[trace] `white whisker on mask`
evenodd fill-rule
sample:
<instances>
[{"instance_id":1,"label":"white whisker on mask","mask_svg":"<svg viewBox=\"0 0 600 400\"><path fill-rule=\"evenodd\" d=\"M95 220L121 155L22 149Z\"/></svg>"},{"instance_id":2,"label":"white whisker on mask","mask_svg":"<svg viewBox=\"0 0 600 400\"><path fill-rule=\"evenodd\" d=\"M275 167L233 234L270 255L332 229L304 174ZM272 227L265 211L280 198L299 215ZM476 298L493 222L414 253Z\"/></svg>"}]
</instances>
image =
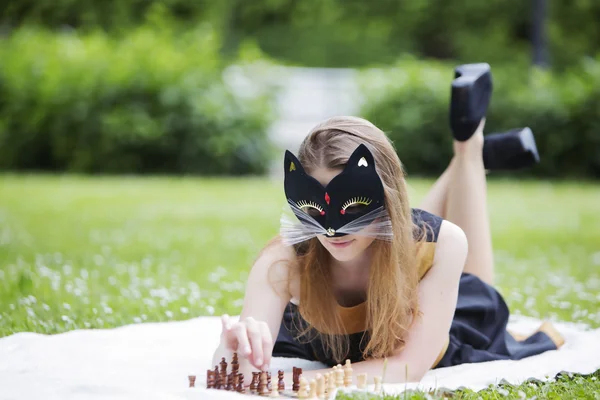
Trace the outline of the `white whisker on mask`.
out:
<instances>
[{"instance_id":1,"label":"white whisker on mask","mask_svg":"<svg viewBox=\"0 0 600 400\"><path fill-rule=\"evenodd\" d=\"M380 207L362 216L336 230L339 233L352 234L370 237L381 240L391 241L393 237L393 232L391 220L387 211L384 207Z\"/></svg>"},{"instance_id":2,"label":"white whisker on mask","mask_svg":"<svg viewBox=\"0 0 600 400\"><path fill-rule=\"evenodd\" d=\"M285 245L293 245L310 239L318 235L327 233L325 229L313 218L301 209L292 201L288 200L289 207L284 207L284 209L280 219L280 234ZM296 218L289 215L289 210L291 209Z\"/></svg>"},{"instance_id":3,"label":"white whisker on mask","mask_svg":"<svg viewBox=\"0 0 600 400\"><path fill-rule=\"evenodd\" d=\"M327 235L327 231L312 217L301 209L293 202L293 201L288 200L289 207L284 207L280 222L280 234L285 245L293 245L310 239L320 235ZM391 241L393 237L393 233L391 221L389 215L384 207L380 207L358 218L337 230L338 233L353 234L361 236L372 237L379 240ZM291 210L293 215L289 212Z\"/></svg>"}]
</instances>

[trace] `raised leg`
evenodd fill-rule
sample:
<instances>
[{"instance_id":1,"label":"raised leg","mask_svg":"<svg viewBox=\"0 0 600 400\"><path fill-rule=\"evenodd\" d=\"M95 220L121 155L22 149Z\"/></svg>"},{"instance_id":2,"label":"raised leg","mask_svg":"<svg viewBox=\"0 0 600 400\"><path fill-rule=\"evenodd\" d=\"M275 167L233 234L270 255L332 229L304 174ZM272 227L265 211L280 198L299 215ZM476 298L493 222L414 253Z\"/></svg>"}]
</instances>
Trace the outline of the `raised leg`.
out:
<instances>
[{"instance_id":1,"label":"raised leg","mask_svg":"<svg viewBox=\"0 0 600 400\"><path fill-rule=\"evenodd\" d=\"M464 142L455 141L454 148L455 154L448 167L432 187L422 202L419 207L424 210L448 220L461 227L466 234L469 244L467 260L463 272L474 274L488 284L492 284L494 277L493 255L490 226L487 205L486 172L484 168L482 153L483 149L483 127L486 121L482 121L475 134L468 140Z\"/></svg>"},{"instance_id":2,"label":"raised leg","mask_svg":"<svg viewBox=\"0 0 600 400\"><path fill-rule=\"evenodd\" d=\"M449 172L449 181L447 189L445 206L446 206L444 218L462 228L468 239L469 248L464 272L474 274L488 284L493 284L494 272L493 253L489 218L487 204L487 183L482 154L484 140L483 135L484 119L470 139L464 142L454 141L454 155Z\"/></svg>"},{"instance_id":3,"label":"raised leg","mask_svg":"<svg viewBox=\"0 0 600 400\"><path fill-rule=\"evenodd\" d=\"M419 208L438 216L445 218L447 195L451 177L454 161L453 159L442 175L438 179L431 188L419 206Z\"/></svg>"}]
</instances>

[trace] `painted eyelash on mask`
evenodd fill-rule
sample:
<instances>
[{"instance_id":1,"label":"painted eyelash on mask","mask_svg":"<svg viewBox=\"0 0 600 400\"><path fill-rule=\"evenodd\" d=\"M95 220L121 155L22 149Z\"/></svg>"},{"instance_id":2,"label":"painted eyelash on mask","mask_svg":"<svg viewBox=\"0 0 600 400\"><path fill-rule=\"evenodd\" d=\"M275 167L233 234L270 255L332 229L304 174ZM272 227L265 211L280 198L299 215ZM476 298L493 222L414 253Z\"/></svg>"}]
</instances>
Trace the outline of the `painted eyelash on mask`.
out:
<instances>
[{"instance_id":1,"label":"painted eyelash on mask","mask_svg":"<svg viewBox=\"0 0 600 400\"><path fill-rule=\"evenodd\" d=\"M328 235L328 233L317 221L308 214L299 208L296 203L288 199L288 206L284 206L280 221L280 235L285 245L291 245L311 239L319 235ZM352 234L369 237L383 241L391 241L393 237L393 231L391 221L389 215L384 207L378 207L378 208L339 228L337 232L341 233Z\"/></svg>"},{"instance_id":2,"label":"painted eyelash on mask","mask_svg":"<svg viewBox=\"0 0 600 400\"><path fill-rule=\"evenodd\" d=\"M325 213L322 207L316 203L315 202L302 200L302 201L297 202L297 206L303 211L305 211L304 208L306 207L313 208L319 211L321 215L324 215Z\"/></svg>"},{"instance_id":3,"label":"painted eyelash on mask","mask_svg":"<svg viewBox=\"0 0 600 400\"><path fill-rule=\"evenodd\" d=\"M313 218L299 207L292 200L288 199L288 207L284 206L280 221L280 234L283 240L286 245L292 245L315 237L318 235L323 235L327 234L326 230ZM292 210L294 217L288 214Z\"/></svg>"},{"instance_id":4,"label":"painted eyelash on mask","mask_svg":"<svg viewBox=\"0 0 600 400\"><path fill-rule=\"evenodd\" d=\"M340 212L343 215L348 207L355 205L360 204L367 206L371 204L372 200L366 197L354 197L344 203Z\"/></svg>"}]
</instances>

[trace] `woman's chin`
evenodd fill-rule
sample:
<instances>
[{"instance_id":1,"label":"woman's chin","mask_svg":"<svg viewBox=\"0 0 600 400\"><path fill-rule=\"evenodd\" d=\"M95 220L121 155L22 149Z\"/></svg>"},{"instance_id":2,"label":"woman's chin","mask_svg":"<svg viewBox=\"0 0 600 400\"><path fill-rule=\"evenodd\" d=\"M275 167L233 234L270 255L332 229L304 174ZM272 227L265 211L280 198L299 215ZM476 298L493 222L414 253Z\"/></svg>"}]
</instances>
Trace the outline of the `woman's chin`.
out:
<instances>
[{"instance_id":1,"label":"woman's chin","mask_svg":"<svg viewBox=\"0 0 600 400\"><path fill-rule=\"evenodd\" d=\"M351 242L342 246L336 246L331 244L328 246L328 250L335 259L339 261L350 261L356 257L356 248L354 239Z\"/></svg>"}]
</instances>

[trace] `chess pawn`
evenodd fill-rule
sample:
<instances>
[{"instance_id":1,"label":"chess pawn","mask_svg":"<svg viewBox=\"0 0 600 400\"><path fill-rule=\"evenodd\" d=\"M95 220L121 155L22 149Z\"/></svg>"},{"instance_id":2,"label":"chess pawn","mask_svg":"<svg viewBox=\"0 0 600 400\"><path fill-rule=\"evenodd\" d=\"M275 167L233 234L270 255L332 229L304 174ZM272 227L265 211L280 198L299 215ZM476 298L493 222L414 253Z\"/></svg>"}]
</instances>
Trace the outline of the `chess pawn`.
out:
<instances>
[{"instance_id":1,"label":"chess pawn","mask_svg":"<svg viewBox=\"0 0 600 400\"><path fill-rule=\"evenodd\" d=\"M222 357L222 361L220 363L220 369L221 385L220 389L224 390L228 390L227 387L227 362L226 362L224 357Z\"/></svg>"},{"instance_id":2,"label":"chess pawn","mask_svg":"<svg viewBox=\"0 0 600 400\"><path fill-rule=\"evenodd\" d=\"M257 391L258 389L258 378L259 372L252 372L252 380L250 386L250 392L253 393Z\"/></svg>"},{"instance_id":3,"label":"chess pawn","mask_svg":"<svg viewBox=\"0 0 600 400\"><path fill-rule=\"evenodd\" d=\"M190 388L195 387L196 376L192 375L190 375L189 377L188 375L189 382L189 386Z\"/></svg>"},{"instance_id":4,"label":"chess pawn","mask_svg":"<svg viewBox=\"0 0 600 400\"><path fill-rule=\"evenodd\" d=\"M270 392L272 388L272 384L271 380L272 380L271 376L271 372L267 371L266 373L267 377L267 387Z\"/></svg>"},{"instance_id":5,"label":"chess pawn","mask_svg":"<svg viewBox=\"0 0 600 400\"><path fill-rule=\"evenodd\" d=\"M294 371L293 382L292 390L295 392L298 392L300 387L299 384L302 373L302 368L300 368L294 367Z\"/></svg>"},{"instance_id":6,"label":"chess pawn","mask_svg":"<svg viewBox=\"0 0 600 400\"><path fill-rule=\"evenodd\" d=\"M327 393L330 397L333 394L336 389L335 380L335 372L329 372L328 375L328 388Z\"/></svg>"},{"instance_id":7,"label":"chess pawn","mask_svg":"<svg viewBox=\"0 0 600 400\"><path fill-rule=\"evenodd\" d=\"M378 376L375 376L374 379L374 392L377 393L381 393L382 389L382 377Z\"/></svg>"},{"instance_id":8,"label":"chess pawn","mask_svg":"<svg viewBox=\"0 0 600 400\"><path fill-rule=\"evenodd\" d=\"M318 400L317 393L317 384L315 380L313 378L310 382L310 390L308 398L310 400Z\"/></svg>"},{"instance_id":9,"label":"chess pawn","mask_svg":"<svg viewBox=\"0 0 600 400\"><path fill-rule=\"evenodd\" d=\"M216 389L221 389L221 385L220 376L218 368L218 366L215 366L214 373L215 384L214 387Z\"/></svg>"},{"instance_id":10,"label":"chess pawn","mask_svg":"<svg viewBox=\"0 0 600 400\"><path fill-rule=\"evenodd\" d=\"M325 388L326 390L325 382L325 378L322 374L317 374L316 377L316 388L317 394L316 392L317 397L321 400L325 400Z\"/></svg>"},{"instance_id":11,"label":"chess pawn","mask_svg":"<svg viewBox=\"0 0 600 400\"><path fill-rule=\"evenodd\" d=\"M299 381L298 399L308 399L308 382L305 378L301 377L300 376Z\"/></svg>"},{"instance_id":12,"label":"chess pawn","mask_svg":"<svg viewBox=\"0 0 600 400\"><path fill-rule=\"evenodd\" d=\"M262 395L267 395L269 394L268 383L268 378L267 373L263 371L260 375L259 394Z\"/></svg>"},{"instance_id":13,"label":"chess pawn","mask_svg":"<svg viewBox=\"0 0 600 400\"><path fill-rule=\"evenodd\" d=\"M278 391L284 391L285 389L284 372L283 370L279 370L278 373L278 385L277 387Z\"/></svg>"},{"instance_id":14,"label":"chess pawn","mask_svg":"<svg viewBox=\"0 0 600 400\"><path fill-rule=\"evenodd\" d=\"M237 352L233 352L233 357L231 365L232 369L232 373L235 375L237 375L239 371L239 365L238 356Z\"/></svg>"},{"instance_id":15,"label":"chess pawn","mask_svg":"<svg viewBox=\"0 0 600 400\"><path fill-rule=\"evenodd\" d=\"M214 375L212 370L208 369L207 372L207 389L210 389L215 388L216 383L215 380Z\"/></svg>"},{"instance_id":16,"label":"chess pawn","mask_svg":"<svg viewBox=\"0 0 600 400\"><path fill-rule=\"evenodd\" d=\"M238 378L238 383L237 392L240 393L244 393L246 392L244 384L244 376L242 373L238 373L239 379Z\"/></svg>"},{"instance_id":17,"label":"chess pawn","mask_svg":"<svg viewBox=\"0 0 600 400\"><path fill-rule=\"evenodd\" d=\"M357 374L357 387L359 390L363 390L367 389L367 373Z\"/></svg>"},{"instance_id":18,"label":"chess pawn","mask_svg":"<svg viewBox=\"0 0 600 400\"><path fill-rule=\"evenodd\" d=\"M352 385L352 375L353 369L352 371L351 363L349 359L347 359L344 368L344 387L348 387Z\"/></svg>"},{"instance_id":19,"label":"chess pawn","mask_svg":"<svg viewBox=\"0 0 600 400\"><path fill-rule=\"evenodd\" d=\"M232 374L228 374L226 380L226 385L225 390L229 391L233 390L232 381Z\"/></svg>"},{"instance_id":20,"label":"chess pawn","mask_svg":"<svg viewBox=\"0 0 600 400\"><path fill-rule=\"evenodd\" d=\"M340 367L335 369L335 384L337 388L342 387L344 383L344 372L342 368Z\"/></svg>"}]
</instances>

